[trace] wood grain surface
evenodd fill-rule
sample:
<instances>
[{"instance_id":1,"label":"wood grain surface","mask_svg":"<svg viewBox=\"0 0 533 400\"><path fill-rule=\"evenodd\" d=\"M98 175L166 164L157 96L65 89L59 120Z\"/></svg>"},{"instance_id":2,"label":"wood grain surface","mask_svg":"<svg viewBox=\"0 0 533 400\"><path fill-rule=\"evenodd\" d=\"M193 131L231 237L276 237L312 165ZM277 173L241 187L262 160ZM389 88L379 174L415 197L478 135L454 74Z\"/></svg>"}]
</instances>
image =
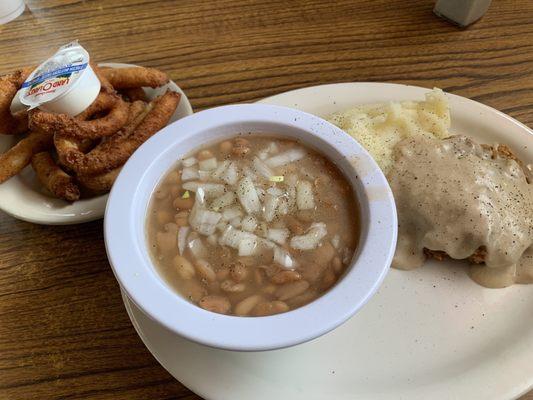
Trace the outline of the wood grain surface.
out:
<instances>
[{"instance_id":1,"label":"wood grain surface","mask_svg":"<svg viewBox=\"0 0 533 400\"><path fill-rule=\"evenodd\" d=\"M450 92L475 99L511 115L533 127L533 0L494 0L487 16L465 31L434 17L430 0L264 1L193 1L117 0L113 1L49 0L30 0L26 12L14 22L0 26L0 75L17 67L41 61L62 44L78 38L97 61L134 63L163 69L186 91L195 110L235 102L248 102L288 90L318 84L348 81L377 81L406 83L429 87L438 86ZM160 367L144 347L131 325L124 309L116 282L106 259L101 222L63 227L40 226L18 221L0 212L0 399L199 399ZM532 392L521 399L533 400Z\"/></svg>"}]
</instances>

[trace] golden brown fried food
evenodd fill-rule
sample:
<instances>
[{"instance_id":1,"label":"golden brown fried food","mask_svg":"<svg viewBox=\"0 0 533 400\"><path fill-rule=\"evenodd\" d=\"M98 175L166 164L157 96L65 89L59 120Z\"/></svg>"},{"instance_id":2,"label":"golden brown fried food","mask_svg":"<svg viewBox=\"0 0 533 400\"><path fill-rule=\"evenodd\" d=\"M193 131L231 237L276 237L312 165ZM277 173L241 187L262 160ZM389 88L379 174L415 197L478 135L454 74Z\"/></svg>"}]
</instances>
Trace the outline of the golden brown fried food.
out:
<instances>
[{"instance_id":1,"label":"golden brown fried food","mask_svg":"<svg viewBox=\"0 0 533 400\"><path fill-rule=\"evenodd\" d=\"M61 133L56 133L54 136L54 144L57 151L60 164L72 170L76 170L76 166L69 160L74 160L80 157L94 146L94 142L91 140L83 140L67 136ZM113 136L114 140L129 135L146 114L147 104L142 101L137 101L129 105L128 120L123 128ZM81 117L81 113L80 115L75 118Z\"/></svg>"},{"instance_id":2,"label":"golden brown fried food","mask_svg":"<svg viewBox=\"0 0 533 400\"><path fill-rule=\"evenodd\" d=\"M127 121L128 117L128 103L122 100L118 95L101 92L97 99L100 98L102 103L106 105L107 115L93 120L84 120L69 116L65 114L55 114L46 112L39 110L32 110L30 114L29 128L52 134L52 133L59 132L66 136L85 139L94 139L112 135L122 128ZM82 114L86 114L85 110Z\"/></svg>"},{"instance_id":3,"label":"golden brown fried food","mask_svg":"<svg viewBox=\"0 0 533 400\"><path fill-rule=\"evenodd\" d=\"M98 175L84 175L78 176L79 182L86 188L96 193L106 192L110 191L111 188L122 168L121 166L108 172L103 173Z\"/></svg>"},{"instance_id":4,"label":"golden brown fried food","mask_svg":"<svg viewBox=\"0 0 533 400\"><path fill-rule=\"evenodd\" d=\"M78 175L78 181L87 189L94 193L99 193L108 192L111 188L122 167L122 165L110 171L95 175ZM128 136L142 120L149 110L146 103L142 101L136 101L130 105L129 117L125 128L115 135L113 139L124 138ZM66 153L59 150L70 149L83 152L85 151L76 143L72 143L72 138L67 138L56 135L54 139L59 154L63 155Z\"/></svg>"},{"instance_id":5,"label":"golden brown fried food","mask_svg":"<svg viewBox=\"0 0 533 400\"><path fill-rule=\"evenodd\" d=\"M22 133L28 130L28 125L27 114L24 110L14 115L11 114L10 109L11 103L17 92L24 81L31 71L28 67L10 74L0 77L0 134L17 134Z\"/></svg>"},{"instance_id":6,"label":"golden brown fried food","mask_svg":"<svg viewBox=\"0 0 533 400\"><path fill-rule=\"evenodd\" d=\"M5 116L7 118L2 121L10 121L4 124L4 122L0 122L1 127L0 129L4 129L3 134L20 134L28 131L28 120L26 111L20 111L15 114L9 117Z\"/></svg>"},{"instance_id":7,"label":"golden brown fried food","mask_svg":"<svg viewBox=\"0 0 533 400\"><path fill-rule=\"evenodd\" d=\"M137 100L130 104L129 114L128 116L128 120L123 129L117 133L117 135L124 134L124 131L128 132L128 129L132 130L132 124L138 124L144 117L149 111L147 102L141 100Z\"/></svg>"},{"instance_id":8,"label":"golden brown fried food","mask_svg":"<svg viewBox=\"0 0 533 400\"><path fill-rule=\"evenodd\" d=\"M15 175L31 162L41 183L54 195L69 201L74 201L80 198L78 183L94 193L108 192L123 165L135 150L146 140L166 125L179 103L180 94L168 92L147 104L147 97L142 87L158 87L168 82L168 76L157 69L138 67L114 69L90 64L101 82L101 92L93 103L84 111L75 117L45 112L37 109L12 115L10 111L11 102L24 81L35 68L28 67L0 78L0 134L16 134L30 130L30 134L12 148L0 156L0 184Z\"/></svg>"},{"instance_id":9,"label":"golden brown fried food","mask_svg":"<svg viewBox=\"0 0 533 400\"><path fill-rule=\"evenodd\" d=\"M101 93L89 107L81 113L74 117L77 120L85 121L106 110L113 106L115 100L114 96L109 96ZM54 143L57 148L58 144L62 148L73 147L82 152L85 153L95 146L97 143L92 139L84 139L66 136L61 133L56 133L54 136ZM58 150L58 157L61 164L66 166L65 161L62 157L64 153ZM132 106L130 104L129 113L131 113ZM129 114L127 118L131 118Z\"/></svg>"},{"instance_id":10,"label":"golden brown fried food","mask_svg":"<svg viewBox=\"0 0 533 400\"><path fill-rule=\"evenodd\" d=\"M30 74L35 70L36 66L27 66L19 69L9 74L4 75L2 78L5 77L9 79L17 86L17 90L19 89Z\"/></svg>"},{"instance_id":11,"label":"golden brown fried food","mask_svg":"<svg viewBox=\"0 0 533 400\"><path fill-rule=\"evenodd\" d=\"M114 68L102 69L100 70L103 77L107 79L116 90L144 87L150 87L154 88L159 87L165 84L169 81L168 76L163 72L153 68L139 67L128 67L126 68Z\"/></svg>"},{"instance_id":12,"label":"golden brown fried food","mask_svg":"<svg viewBox=\"0 0 533 400\"><path fill-rule=\"evenodd\" d=\"M101 85L101 89L103 92L110 93L115 93L115 89L111 84L107 78L102 73L103 69L96 64L95 63L91 63L91 67L100 81Z\"/></svg>"},{"instance_id":13,"label":"golden brown fried food","mask_svg":"<svg viewBox=\"0 0 533 400\"><path fill-rule=\"evenodd\" d=\"M80 192L75 180L58 166L49 152L45 151L33 155L31 162L33 168L41 184L52 194L57 197L71 202L80 199Z\"/></svg>"},{"instance_id":14,"label":"golden brown fried food","mask_svg":"<svg viewBox=\"0 0 533 400\"><path fill-rule=\"evenodd\" d=\"M76 119L82 121L86 121L94 117L98 114L101 114L112 109L115 104L117 100L117 97L105 92L101 92L89 107L79 114L74 117Z\"/></svg>"},{"instance_id":15,"label":"golden brown fried food","mask_svg":"<svg viewBox=\"0 0 533 400\"><path fill-rule=\"evenodd\" d=\"M140 100L141 101L148 101L145 91L140 87L136 87L138 88L131 88L120 91L120 95L121 94L125 97L131 102Z\"/></svg>"},{"instance_id":16,"label":"golden brown fried food","mask_svg":"<svg viewBox=\"0 0 533 400\"><path fill-rule=\"evenodd\" d=\"M83 139L64 136L58 134L53 135L53 140L55 148L58 158L59 164L68 168L68 164L64 158L64 153L58 150L58 145L64 148L70 147L74 148L78 151L85 153L89 151L97 145L97 141L90 139Z\"/></svg>"},{"instance_id":17,"label":"golden brown fried food","mask_svg":"<svg viewBox=\"0 0 533 400\"><path fill-rule=\"evenodd\" d=\"M424 248L424 253L426 257L430 259L434 259L438 261L443 261L451 258L447 253L443 251L431 250ZM469 262L476 264L483 264L486 254L486 248L482 246L475 251L472 255L468 257Z\"/></svg>"},{"instance_id":18,"label":"golden brown fried food","mask_svg":"<svg viewBox=\"0 0 533 400\"><path fill-rule=\"evenodd\" d=\"M8 179L17 174L25 167L29 164L33 155L50 147L52 143L52 136L36 132L31 132L28 136L19 141L16 145L4 153L0 155L0 183L4 182Z\"/></svg>"},{"instance_id":19,"label":"golden brown fried food","mask_svg":"<svg viewBox=\"0 0 533 400\"><path fill-rule=\"evenodd\" d=\"M75 138L66 136L59 133L56 133L53 137L53 141L57 152L59 164L63 166L72 171L75 170L74 165L68 160L72 159L71 153L80 154L85 154L92 146L92 141Z\"/></svg>"},{"instance_id":20,"label":"golden brown fried food","mask_svg":"<svg viewBox=\"0 0 533 400\"><path fill-rule=\"evenodd\" d=\"M64 156L69 166L80 175L92 175L104 173L124 164L137 148L155 133L165 127L176 109L181 97L179 93L167 91L165 94L155 99L149 107L149 111L140 122L136 120L125 131L132 129L131 134L127 134L123 132L113 136L86 154L81 153L73 148L68 149L68 152ZM133 129L131 128L138 122L138 124Z\"/></svg>"}]
</instances>

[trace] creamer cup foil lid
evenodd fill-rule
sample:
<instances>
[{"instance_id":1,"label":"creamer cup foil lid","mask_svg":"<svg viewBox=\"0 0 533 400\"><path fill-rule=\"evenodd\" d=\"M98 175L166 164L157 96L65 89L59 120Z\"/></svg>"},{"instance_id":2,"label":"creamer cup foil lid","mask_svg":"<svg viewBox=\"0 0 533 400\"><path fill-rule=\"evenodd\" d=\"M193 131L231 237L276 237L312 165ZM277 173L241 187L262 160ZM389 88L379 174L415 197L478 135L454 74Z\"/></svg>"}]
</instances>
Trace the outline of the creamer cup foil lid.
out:
<instances>
[{"instance_id":1,"label":"creamer cup foil lid","mask_svg":"<svg viewBox=\"0 0 533 400\"><path fill-rule=\"evenodd\" d=\"M83 76L87 75L93 75L93 72L89 65L89 53L80 45L75 41L62 47L51 57L35 69L28 77L21 87L20 96L20 101L31 109L45 105L45 107L40 108L47 109L46 104L55 102L70 92L78 86L86 86L84 81L88 79ZM90 99L85 98L84 101L90 104L95 98L100 89L98 80L97 83L92 83L93 86L98 85L97 89L90 90L91 94L95 93L94 97ZM91 83L95 80L91 78ZM84 94L87 95L86 90Z\"/></svg>"}]
</instances>

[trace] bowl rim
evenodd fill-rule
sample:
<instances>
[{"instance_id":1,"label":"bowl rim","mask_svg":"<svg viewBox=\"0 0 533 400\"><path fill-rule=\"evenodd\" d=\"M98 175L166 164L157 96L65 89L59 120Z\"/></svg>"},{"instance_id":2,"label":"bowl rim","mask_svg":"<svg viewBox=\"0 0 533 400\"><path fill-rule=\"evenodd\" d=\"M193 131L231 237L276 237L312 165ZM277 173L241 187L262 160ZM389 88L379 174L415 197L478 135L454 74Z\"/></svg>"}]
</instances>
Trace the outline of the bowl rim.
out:
<instances>
[{"instance_id":1,"label":"bowl rim","mask_svg":"<svg viewBox=\"0 0 533 400\"><path fill-rule=\"evenodd\" d=\"M392 192L384 175L376 163L361 145L339 128L320 118L302 111L284 107L260 104L240 104L217 107L193 114L167 126L141 146L124 166L110 193L104 220L104 235L107 254L115 277L131 299L144 313L170 330L190 340L213 347L230 350L253 351L277 349L309 341L337 327L358 311L375 293L389 270L397 240L397 222L396 209ZM359 185L358 200L365 237L360 239L356 256L339 282L322 296L303 307L278 315L249 318L223 315L206 311L184 299L166 284L156 272L148 254L144 231L147 207L153 190L170 167L168 159L174 156L174 162L198 146L190 144L194 136L207 135L215 142L224 139L215 133L222 127L233 129L233 136L248 130L264 130L249 128L261 124L280 128L279 136L287 136L289 131L304 143L312 139L328 146L339 156L338 160L352 175L347 177L353 186Z\"/></svg>"}]
</instances>

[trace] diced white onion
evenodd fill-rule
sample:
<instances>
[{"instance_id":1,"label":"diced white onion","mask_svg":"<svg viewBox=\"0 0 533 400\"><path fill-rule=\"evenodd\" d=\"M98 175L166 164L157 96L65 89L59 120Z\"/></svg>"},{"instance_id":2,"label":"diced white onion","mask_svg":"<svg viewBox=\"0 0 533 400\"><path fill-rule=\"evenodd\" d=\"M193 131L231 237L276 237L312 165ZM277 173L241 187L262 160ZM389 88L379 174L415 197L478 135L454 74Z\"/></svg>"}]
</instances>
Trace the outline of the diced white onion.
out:
<instances>
[{"instance_id":1,"label":"diced white onion","mask_svg":"<svg viewBox=\"0 0 533 400\"><path fill-rule=\"evenodd\" d=\"M256 153L258 154L258 158L263 161L267 159L269 157L269 153L265 150L263 150Z\"/></svg>"},{"instance_id":2,"label":"diced white onion","mask_svg":"<svg viewBox=\"0 0 533 400\"><path fill-rule=\"evenodd\" d=\"M217 163L217 159L213 157L208 159L207 159L200 161L199 160L198 166L199 164L199 169L205 171L211 171L216 169L218 164Z\"/></svg>"},{"instance_id":3,"label":"diced white onion","mask_svg":"<svg viewBox=\"0 0 533 400\"><path fill-rule=\"evenodd\" d=\"M295 167L287 165L305 157L306 153L303 148L293 148L280 153L276 142L270 142L268 147L257 153L250 166L238 167L237 163L227 160L219 162L215 157L199 161L193 156L182 161L183 169L181 175L183 189L196 193L194 205L189 215L189 227L179 227L177 234L178 251L182 256L187 247L197 259L205 258L209 249L206 245L214 246L218 244L236 249L240 256L252 256L262 249L273 249L275 262L284 268L292 269L297 267L297 263L290 253L280 246L289 242L291 248L298 250L309 250L316 249L327 234L327 227L323 222L313 223L304 235L290 237L290 231L281 224L271 224L275 227L267 226L279 215L289 215L297 209L308 210L316 208L312 180L298 180L300 173L310 175L306 170L285 174L281 183L281 170ZM334 235L330 242L344 258L348 258L349 249L341 249L341 241L339 235ZM268 181L280 174L279 183L264 182L262 178ZM261 223L256 218L258 212L262 212ZM198 234L208 236L205 243ZM207 210L206 199L211 201ZM240 205L234 205L238 198Z\"/></svg>"},{"instance_id":4,"label":"diced white onion","mask_svg":"<svg viewBox=\"0 0 533 400\"><path fill-rule=\"evenodd\" d=\"M242 168L242 171L244 176L249 178L252 182L256 182L258 179L257 175L250 167L246 166Z\"/></svg>"},{"instance_id":5,"label":"diced white onion","mask_svg":"<svg viewBox=\"0 0 533 400\"><path fill-rule=\"evenodd\" d=\"M236 166L234 162L231 162L227 167L223 174L221 175L221 179L226 183L230 185L235 185L238 181L239 176L238 175L238 171Z\"/></svg>"},{"instance_id":6,"label":"diced white onion","mask_svg":"<svg viewBox=\"0 0 533 400\"><path fill-rule=\"evenodd\" d=\"M177 236L179 255L183 255L184 251L185 251L187 235L189 234L190 228L191 227L185 226L184 227L180 227L178 231L178 238Z\"/></svg>"},{"instance_id":7,"label":"diced white onion","mask_svg":"<svg viewBox=\"0 0 533 400\"><path fill-rule=\"evenodd\" d=\"M231 219L229 222L230 225L236 228L240 228L241 227L241 223L242 221L240 217L238 217Z\"/></svg>"},{"instance_id":8,"label":"diced white onion","mask_svg":"<svg viewBox=\"0 0 533 400\"><path fill-rule=\"evenodd\" d=\"M257 247L258 243L256 238L254 237L246 237L248 238L243 238L240 242L238 246L238 255L241 256L251 256L255 254Z\"/></svg>"},{"instance_id":9,"label":"diced white onion","mask_svg":"<svg viewBox=\"0 0 533 400\"><path fill-rule=\"evenodd\" d=\"M290 208L288 199L284 197L281 197L279 201L278 208L277 210L280 215L285 215L289 214Z\"/></svg>"},{"instance_id":10,"label":"diced white onion","mask_svg":"<svg viewBox=\"0 0 533 400\"><path fill-rule=\"evenodd\" d=\"M195 237L197 238L190 239L188 240L187 245L187 246L195 258L202 258L206 256L207 254L207 249L203 243L200 237ZM190 234L189 237L191 236Z\"/></svg>"},{"instance_id":11,"label":"diced white onion","mask_svg":"<svg viewBox=\"0 0 533 400\"><path fill-rule=\"evenodd\" d=\"M278 244L283 245L286 241L289 235L289 230L285 228L281 229L278 229L270 228L267 234L267 238Z\"/></svg>"},{"instance_id":12,"label":"diced white onion","mask_svg":"<svg viewBox=\"0 0 533 400\"><path fill-rule=\"evenodd\" d=\"M284 193L282 189L276 187L272 187L266 190L267 193L274 196L282 196Z\"/></svg>"},{"instance_id":13,"label":"diced white onion","mask_svg":"<svg viewBox=\"0 0 533 400\"><path fill-rule=\"evenodd\" d=\"M272 194L267 194L265 197L263 211L263 215L264 219L268 222L270 222L274 219L278 205L279 201L279 197L271 195Z\"/></svg>"},{"instance_id":14,"label":"diced white onion","mask_svg":"<svg viewBox=\"0 0 533 400\"><path fill-rule=\"evenodd\" d=\"M275 141L273 141L269 143L268 148L269 153L274 154L278 153L279 152L279 148Z\"/></svg>"},{"instance_id":15,"label":"diced white onion","mask_svg":"<svg viewBox=\"0 0 533 400\"><path fill-rule=\"evenodd\" d=\"M247 238L256 238L256 236L248 232L243 231L235 228L230 225L228 225L224 230L221 235L219 239L219 244L228 246L233 248L238 249L241 241Z\"/></svg>"},{"instance_id":16,"label":"diced white onion","mask_svg":"<svg viewBox=\"0 0 533 400\"><path fill-rule=\"evenodd\" d=\"M194 157L190 157L188 158L183 160L182 163L184 167L190 167L196 164L197 163L197 159Z\"/></svg>"},{"instance_id":17,"label":"diced white onion","mask_svg":"<svg viewBox=\"0 0 533 400\"><path fill-rule=\"evenodd\" d=\"M289 269L293 269L297 267L296 259L295 261L288 252L281 248L277 246L274 249L274 261L278 264L285 268Z\"/></svg>"},{"instance_id":18,"label":"diced white onion","mask_svg":"<svg viewBox=\"0 0 533 400\"><path fill-rule=\"evenodd\" d=\"M197 204L202 207L205 208L206 198L205 191L200 187L198 188L197 189L195 199L195 204Z\"/></svg>"},{"instance_id":19,"label":"diced white onion","mask_svg":"<svg viewBox=\"0 0 533 400\"><path fill-rule=\"evenodd\" d=\"M198 188L202 183L200 182L188 182L186 183L185 183L181 186L186 190L196 192Z\"/></svg>"},{"instance_id":20,"label":"diced white onion","mask_svg":"<svg viewBox=\"0 0 533 400\"><path fill-rule=\"evenodd\" d=\"M299 210L303 210L314 209L315 205L313 191L313 187L310 181L299 181L296 187L296 203Z\"/></svg>"},{"instance_id":21,"label":"diced white onion","mask_svg":"<svg viewBox=\"0 0 533 400\"><path fill-rule=\"evenodd\" d=\"M243 213L240 207L239 206L235 206L233 207L227 208L222 211L222 219L226 221L228 221L234 218L239 217L243 215Z\"/></svg>"},{"instance_id":22,"label":"diced white onion","mask_svg":"<svg viewBox=\"0 0 533 400\"><path fill-rule=\"evenodd\" d=\"M222 214L215 212L207 210L199 205L197 202L193 207L189 216L189 222L193 230L199 233L207 236L212 234L215 232L216 226L222 217Z\"/></svg>"},{"instance_id":23,"label":"diced white onion","mask_svg":"<svg viewBox=\"0 0 533 400\"><path fill-rule=\"evenodd\" d=\"M266 179L269 179L270 177L275 175L275 173L262 161L257 157L254 157L253 161L253 165L257 173Z\"/></svg>"},{"instance_id":24,"label":"diced white onion","mask_svg":"<svg viewBox=\"0 0 533 400\"><path fill-rule=\"evenodd\" d=\"M234 192L230 191L228 191L228 192L212 201L210 208L215 211L218 211L223 208L227 207L231 205L235 202L236 197Z\"/></svg>"},{"instance_id":25,"label":"diced white onion","mask_svg":"<svg viewBox=\"0 0 533 400\"><path fill-rule=\"evenodd\" d=\"M321 222L319 223L312 223L306 234L299 236L293 236L290 241L290 246L295 249L300 250L311 250L317 248L321 241L324 236L326 236L327 232L326 224Z\"/></svg>"},{"instance_id":26,"label":"diced white onion","mask_svg":"<svg viewBox=\"0 0 533 400\"><path fill-rule=\"evenodd\" d=\"M198 170L196 167L187 167L182 170L181 179L182 181L186 181L190 180L199 179L199 175Z\"/></svg>"},{"instance_id":27,"label":"diced white onion","mask_svg":"<svg viewBox=\"0 0 533 400\"><path fill-rule=\"evenodd\" d=\"M213 171L211 172L211 176L214 180L218 180L225 171L229 164L229 160L225 160L218 164L217 168Z\"/></svg>"},{"instance_id":28,"label":"diced white onion","mask_svg":"<svg viewBox=\"0 0 533 400\"><path fill-rule=\"evenodd\" d=\"M255 231L255 230L257 226L257 220L254 216L249 215L245 217L244 217L241 222L241 228L245 231L251 232Z\"/></svg>"},{"instance_id":29,"label":"diced white onion","mask_svg":"<svg viewBox=\"0 0 533 400\"><path fill-rule=\"evenodd\" d=\"M275 142L270 142L268 146L267 147L263 149L258 151L258 157L260 160L264 160L268 158L270 154L275 154L279 152L279 148Z\"/></svg>"},{"instance_id":30,"label":"diced white onion","mask_svg":"<svg viewBox=\"0 0 533 400\"><path fill-rule=\"evenodd\" d=\"M211 175L210 171L206 171L200 170L198 172L199 178L200 180L205 182L211 178Z\"/></svg>"},{"instance_id":31,"label":"diced white onion","mask_svg":"<svg viewBox=\"0 0 533 400\"><path fill-rule=\"evenodd\" d=\"M248 177L244 177L239 183L237 190L237 194L240 201L246 213L250 214L258 212L260 209L260 202L254 185L252 180Z\"/></svg>"},{"instance_id":32,"label":"diced white onion","mask_svg":"<svg viewBox=\"0 0 533 400\"><path fill-rule=\"evenodd\" d=\"M305 156L305 151L300 148L295 148L286 151L282 153L265 160L265 164L270 167L274 168L291 163L292 162L297 161L301 159Z\"/></svg>"},{"instance_id":33,"label":"diced white onion","mask_svg":"<svg viewBox=\"0 0 533 400\"><path fill-rule=\"evenodd\" d=\"M260 201L263 202L265 198L266 192L263 188L259 187L256 187L256 191L258 195Z\"/></svg>"},{"instance_id":34,"label":"diced white onion","mask_svg":"<svg viewBox=\"0 0 533 400\"><path fill-rule=\"evenodd\" d=\"M225 191L225 186L222 184L213 183L197 182L186 182L181 186L186 190L196 192L200 187L204 190L206 197L211 198L218 197L223 195Z\"/></svg>"}]
</instances>

